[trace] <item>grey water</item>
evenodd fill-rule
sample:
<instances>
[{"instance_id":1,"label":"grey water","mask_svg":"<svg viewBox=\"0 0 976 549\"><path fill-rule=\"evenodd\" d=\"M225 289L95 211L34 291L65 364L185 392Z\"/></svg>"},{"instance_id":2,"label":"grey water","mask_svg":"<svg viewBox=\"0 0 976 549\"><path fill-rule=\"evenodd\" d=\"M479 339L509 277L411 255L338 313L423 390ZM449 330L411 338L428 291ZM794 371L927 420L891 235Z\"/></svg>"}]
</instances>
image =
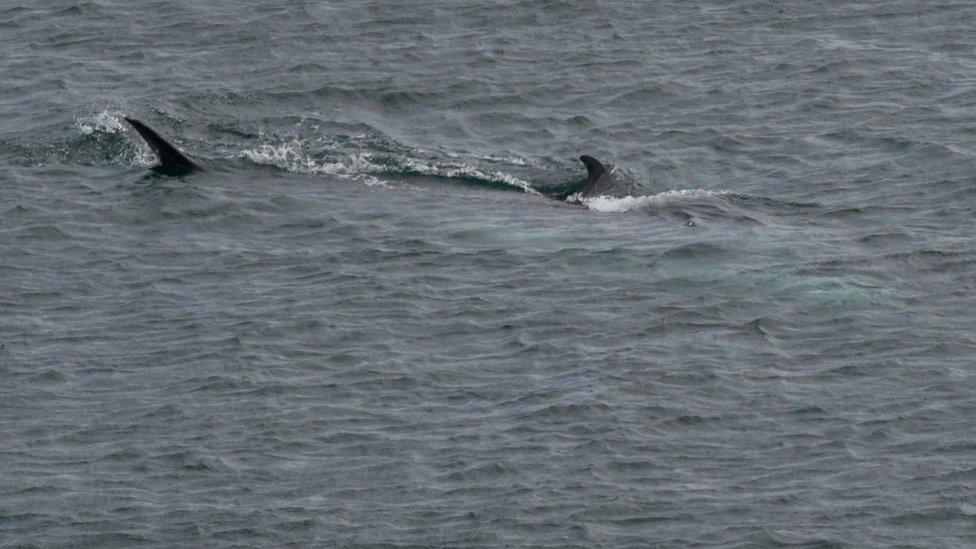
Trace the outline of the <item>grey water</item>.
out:
<instances>
[{"instance_id":1,"label":"grey water","mask_svg":"<svg viewBox=\"0 0 976 549\"><path fill-rule=\"evenodd\" d=\"M976 232L976 4L944 1L726 0L701 1L517 0L201 2L43 0L0 4L0 546L362 546L964 546L976 544ZM182 177L162 177L149 170L155 158L121 117L138 117L213 169ZM532 190L582 179L581 153L612 166L616 186L608 194L560 202Z\"/></svg>"}]
</instances>

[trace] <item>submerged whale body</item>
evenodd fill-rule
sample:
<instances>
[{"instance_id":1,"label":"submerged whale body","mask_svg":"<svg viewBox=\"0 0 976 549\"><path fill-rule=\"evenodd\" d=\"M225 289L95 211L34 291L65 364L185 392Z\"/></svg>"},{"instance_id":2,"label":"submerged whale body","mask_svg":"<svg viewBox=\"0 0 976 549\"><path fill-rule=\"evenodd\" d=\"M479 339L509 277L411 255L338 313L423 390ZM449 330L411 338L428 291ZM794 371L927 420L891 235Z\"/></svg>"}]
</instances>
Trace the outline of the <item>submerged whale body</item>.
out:
<instances>
[{"instance_id":1,"label":"submerged whale body","mask_svg":"<svg viewBox=\"0 0 976 549\"><path fill-rule=\"evenodd\" d=\"M163 175L178 176L186 175L196 171L204 171L203 165L192 159L168 142L155 131L137 119L129 117L124 117L125 121L135 129L151 148L158 158L159 162L152 170ZM582 183L575 181L555 188L545 189L536 189L541 193L551 198L562 200L574 195L588 196L605 193L612 187L612 178L606 168L597 160L591 156L583 155L578 157L587 169L587 177Z\"/></svg>"}]
</instances>

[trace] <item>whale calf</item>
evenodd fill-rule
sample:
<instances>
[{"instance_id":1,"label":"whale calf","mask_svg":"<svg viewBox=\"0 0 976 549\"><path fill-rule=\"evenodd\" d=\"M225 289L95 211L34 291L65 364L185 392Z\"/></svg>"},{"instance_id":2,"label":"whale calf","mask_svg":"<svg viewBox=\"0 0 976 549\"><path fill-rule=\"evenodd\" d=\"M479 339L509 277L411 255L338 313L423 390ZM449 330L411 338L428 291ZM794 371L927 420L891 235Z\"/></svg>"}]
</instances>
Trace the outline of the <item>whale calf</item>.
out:
<instances>
[{"instance_id":1,"label":"whale calf","mask_svg":"<svg viewBox=\"0 0 976 549\"><path fill-rule=\"evenodd\" d=\"M206 170L201 163L192 159L168 142L155 131L137 119L129 117L122 117L143 138L157 156L160 163L151 169L158 173L171 176L180 176ZM573 195L588 196L605 193L611 189L613 182L609 171L596 158L582 154L579 158L587 170L587 177L582 183L575 181L553 188L536 190L546 196L559 200L564 200Z\"/></svg>"}]
</instances>

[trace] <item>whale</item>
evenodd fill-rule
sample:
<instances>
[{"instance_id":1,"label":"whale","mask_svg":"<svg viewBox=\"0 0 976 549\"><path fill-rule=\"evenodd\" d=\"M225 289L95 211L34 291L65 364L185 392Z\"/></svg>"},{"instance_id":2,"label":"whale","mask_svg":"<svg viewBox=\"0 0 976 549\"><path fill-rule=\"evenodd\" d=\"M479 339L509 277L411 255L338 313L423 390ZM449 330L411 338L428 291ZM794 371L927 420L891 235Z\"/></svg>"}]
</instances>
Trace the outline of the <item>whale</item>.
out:
<instances>
[{"instance_id":1,"label":"whale","mask_svg":"<svg viewBox=\"0 0 976 549\"><path fill-rule=\"evenodd\" d=\"M125 115L124 120L138 133L156 155L159 163L150 169L162 175L173 176L182 176L207 169L200 161L192 158L167 141L157 132L139 120ZM553 199L564 200L573 196L592 196L608 192L613 184L611 173L603 164L592 156L584 155L578 157L588 171L585 180L571 182L551 188L534 188L538 192Z\"/></svg>"},{"instance_id":2,"label":"whale","mask_svg":"<svg viewBox=\"0 0 976 549\"><path fill-rule=\"evenodd\" d=\"M186 175L196 171L203 171L204 169L201 163L192 159L168 142L155 131L137 119L129 117L122 117L143 138L158 158L159 164L150 168L155 172L165 175L176 176Z\"/></svg>"},{"instance_id":3,"label":"whale","mask_svg":"<svg viewBox=\"0 0 976 549\"><path fill-rule=\"evenodd\" d=\"M579 159L587 169L587 178L582 187L577 192L584 196L590 196L608 193L613 185L613 179L610 172L604 166L601 162L591 156L585 155L581 155Z\"/></svg>"}]
</instances>

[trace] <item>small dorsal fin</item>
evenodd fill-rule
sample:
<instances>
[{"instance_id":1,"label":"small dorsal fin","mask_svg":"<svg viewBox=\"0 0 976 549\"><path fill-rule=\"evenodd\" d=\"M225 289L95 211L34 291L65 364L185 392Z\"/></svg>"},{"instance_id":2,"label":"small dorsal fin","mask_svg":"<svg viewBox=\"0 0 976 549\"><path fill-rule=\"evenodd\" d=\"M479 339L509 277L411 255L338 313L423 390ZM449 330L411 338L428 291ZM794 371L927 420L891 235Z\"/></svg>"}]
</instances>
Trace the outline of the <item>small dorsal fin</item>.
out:
<instances>
[{"instance_id":1,"label":"small dorsal fin","mask_svg":"<svg viewBox=\"0 0 976 549\"><path fill-rule=\"evenodd\" d=\"M587 170L587 176L586 185L589 186L597 182L603 175L607 173L605 167L599 161L592 157L587 155L583 155L579 157L580 161L584 164Z\"/></svg>"},{"instance_id":2,"label":"small dorsal fin","mask_svg":"<svg viewBox=\"0 0 976 549\"><path fill-rule=\"evenodd\" d=\"M167 175L183 175L202 169L200 165L193 161L164 139L160 135L140 121L129 117L123 118L137 131L155 153L161 164L153 169Z\"/></svg>"}]
</instances>

